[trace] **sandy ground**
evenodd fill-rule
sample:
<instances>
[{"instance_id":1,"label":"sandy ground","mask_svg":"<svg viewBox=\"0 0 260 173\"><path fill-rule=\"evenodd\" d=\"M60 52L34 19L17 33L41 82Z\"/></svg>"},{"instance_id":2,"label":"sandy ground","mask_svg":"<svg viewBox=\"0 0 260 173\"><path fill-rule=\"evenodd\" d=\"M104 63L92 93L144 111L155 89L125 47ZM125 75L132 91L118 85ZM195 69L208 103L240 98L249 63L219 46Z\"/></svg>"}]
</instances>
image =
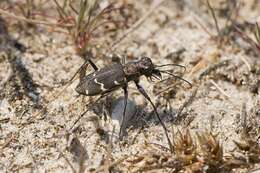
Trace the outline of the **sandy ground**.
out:
<instances>
[{"instance_id":1,"label":"sandy ground","mask_svg":"<svg viewBox=\"0 0 260 173\"><path fill-rule=\"evenodd\" d=\"M89 101L93 102L97 98L79 97L75 90L78 80L74 81L59 97L53 100L53 96L64 88L59 83L70 79L84 61L76 55L72 41L65 35L50 31L40 27L24 31L16 25L9 27L9 35L27 48L23 53L12 47L12 53L7 53L4 48L8 46L13 47L12 41L1 42L2 51L0 61L0 172L73 172L72 166L75 172L88 172L92 171L105 172L109 170L113 172L175 172L205 172L210 166L204 161L196 161L197 171L192 160L181 166L173 168L162 164L178 156L178 141L188 128L194 142L200 134L206 134L210 142L216 138L223 153L223 161L239 153L236 164L241 165L221 172L260 172L259 128L260 120L260 55L240 37L232 31L223 37L223 41L218 41L217 33L213 19L206 5L195 1L175 1L167 0L146 18L144 23L121 42L113 53L127 55L126 61L133 61L135 57L146 56L150 57L155 64L179 63L187 68L186 73L180 67L174 67L173 72L192 83L192 89L188 84L177 79L170 79L160 83L149 83L145 77L140 79L140 83L150 95L156 106L160 115L170 131L170 137L175 143L176 152L172 154L163 147L168 147L164 132L155 115L150 104L145 100L132 83L129 86L129 103L127 111L128 129L122 142L117 139L119 119L121 118L123 103L123 91L119 90L94 105L69 134L69 129L81 113L89 107L86 106ZM240 5L237 16L234 21L253 38L248 22L253 23L260 20L260 0L243 0ZM215 0L212 4L216 11L221 32L228 30L224 13L228 13L233 4ZM151 8L151 1L126 1L132 4L130 11L133 24ZM239 152L235 142L242 140L241 135L247 133L246 137L256 143L248 145L255 148L251 154L255 154L256 161L246 160L251 151ZM98 57L92 60L101 68L112 63L109 57ZM99 39L105 43L114 39L105 36ZM115 38L119 37L124 31L116 32ZM196 158L204 158L197 153Z\"/></svg>"}]
</instances>

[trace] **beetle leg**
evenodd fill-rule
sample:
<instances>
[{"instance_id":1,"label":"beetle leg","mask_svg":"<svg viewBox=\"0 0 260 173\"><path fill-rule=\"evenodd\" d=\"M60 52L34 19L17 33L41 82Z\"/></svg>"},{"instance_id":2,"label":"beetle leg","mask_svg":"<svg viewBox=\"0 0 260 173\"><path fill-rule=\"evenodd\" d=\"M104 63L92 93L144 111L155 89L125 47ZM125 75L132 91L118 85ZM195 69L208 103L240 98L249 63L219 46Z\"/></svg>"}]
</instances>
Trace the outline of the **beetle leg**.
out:
<instances>
[{"instance_id":1,"label":"beetle leg","mask_svg":"<svg viewBox=\"0 0 260 173\"><path fill-rule=\"evenodd\" d=\"M92 52L90 51L85 52L84 55L83 53L81 57L85 60L85 63L87 61L92 67L96 72L98 69L98 68L95 64L91 59L93 58Z\"/></svg>"},{"instance_id":2,"label":"beetle leg","mask_svg":"<svg viewBox=\"0 0 260 173\"><path fill-rule=\"evenodd\" d=\"M126 63L126 57L124 55L122 58L122 64L125 65Z\"/></svg>"},{"instance_id":3,"label":"beetle leg","mask_svg":"<svg viewBox=\"0 0 260 173\"><path fill-rule=\"evenodd\" d=\"M88 63L86 62L80 67L79 72L79 77L80 81L82 81L86 74L86 70L88 66ZM77 75L77 72L76 73Z\"/></svg>"},{"instance_id":4,"label":"beetle leg","mask_svg":"<svg viewBox=\"0 0 260 173\"><path fill-rule=\"evenodd\" d=\"M123 87L124 93L124 105L123 116L120 127L119 136L120 140L123 136L122 131L123 126L125 122L125 117L127 105L128 95L127 85Z\"/></svg>"},{"instance_id":5,"label":"beetle leg","mask_svg":"<svg viewBox=\"0 0 260 173\"><path fill-rule=\"evenodd\" d=\"M66 83L62 85L65 85L72 82L75 78L78 73L80 74L79 77L80 75L80 80L83 79L83 78L86 74L86 70L88 66L89 63L96 72L98 69L98 68L95 64L90 58L93 56L89 54L91 53L89 53L84 56L85 61L75 73L71 78L69 81L65 82Z\"/></svg>"},{"instance_id":6,"label":"beetle leg","mask_svg":"<svg viewBox=\"0 0 260 173\"><path fill-rule=\"evenodd\" d=\"M165 132L166 137L170 148L171 152L173 152L173 146L169 138L169 137L166 126L165 125L161 119L154 104L150 98L149 96L144 89L139 83L135 81L135 84L140 93L149 101L152 106L157 117Z\"/></svg>"},{"instance_id":7,"label":"beetle leg","mask_svg":"<svg viewBox=\"0 0 260 173\"><path fill-rule=\"evenodd\" d=\"M82 113L81 114L73 123L69 130L69 132L72 132L74 128L74 127L77 123L89 110L90 109L87 109ZM90 104L90 103L86 106L91 107L96 103L103 98L108 95L108 93L106 94L102 94L100 97L96 98L98 99L93 102L95 103Z\"/></svg>"},{"instance_id":8,"label":"beetle leg","mask_svg":"<svg viewBox=\"0 0 260 173\"><path fill-rule=\"evenodd\" d=\"M80 81L83 80L83 79L86 75L86 71L89 63L96 72L98 69L98 68L94 63L92 60L88 59L79 69L75 74L72 79L75 77L78 72L79 72L79 75Z\"/></svg>"},{"instance_id":9,"label":"beetle leg","mask_svg":"<svg viewBox=\"0 0 260 173\"><path fill-rule=\"evenodd\" d=\"M91 59L93 57L91 52L86 52L86 53L82 55L84 56L82 56L85 61L84 63L74 75L72 79L75 77L78 72L79 72L79 74L80 82L86 75L86 70L88 66L88 64L90 64L92 68L96 71L98 70L98 68L95 64Z\"/></svg>"},{"instance_id":10,"label":"beetle leg","mask_svg":"<svg viewBox=\"0 0 260 173\"><path fill-rule=\"evenodd\" d=\"M98 69L98 68L93 61L89 59L90 60L87 60L94 70L97 71Z\"/></svg>"}]
</instances>

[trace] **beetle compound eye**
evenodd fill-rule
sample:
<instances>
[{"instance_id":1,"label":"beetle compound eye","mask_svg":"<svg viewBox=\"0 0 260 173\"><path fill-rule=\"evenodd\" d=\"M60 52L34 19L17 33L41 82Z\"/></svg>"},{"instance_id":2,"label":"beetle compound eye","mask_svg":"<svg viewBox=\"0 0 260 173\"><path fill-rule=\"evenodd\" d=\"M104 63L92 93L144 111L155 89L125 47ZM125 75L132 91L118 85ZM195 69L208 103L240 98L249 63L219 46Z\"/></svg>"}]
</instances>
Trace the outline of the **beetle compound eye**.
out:
<instances>
[{"instance_id":1,"label":"beetle compound eye","mask_svg":"<svg viewBox=\"0 0 260 173\"><path fill-rule=\"evenodd\" d=\"M150 58L147 57L143 57L139 63L141 65L139 65L142 69L146 69L145 70L150 68L154 66L153 65L150 59Z\"/></svg>"}]
</instances>

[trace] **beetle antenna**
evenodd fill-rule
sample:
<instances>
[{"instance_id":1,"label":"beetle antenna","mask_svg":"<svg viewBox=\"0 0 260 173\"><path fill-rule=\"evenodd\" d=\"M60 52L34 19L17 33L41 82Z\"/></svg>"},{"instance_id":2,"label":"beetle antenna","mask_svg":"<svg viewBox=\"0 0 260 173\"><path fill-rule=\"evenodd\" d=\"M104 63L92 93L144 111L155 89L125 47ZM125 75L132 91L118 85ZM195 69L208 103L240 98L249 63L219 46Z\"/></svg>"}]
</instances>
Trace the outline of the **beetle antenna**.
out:
<instances>
[{"instance_id":1,"label":"beetle antenna","mask_svg":"<svg viewBox=\"0 0 260 173\"><path fill-rule=\"evenodd\" d=\"M192 84L190 82L183 78L179 76L174 75L167 71L161 71L159 72L164 73L170 75L183 81L190 85L191 88L192 86Z\"/></svg>"},{"instance_id":2,"label":"beetle antenna","mask_svg":"<svg viewBox=\"0 0 260 173\"><path fill-rule=\"evenodd\" d=\"M158 67L171 66L177 66L183 68L184 68L185 72L186 71L186 67L182 65L178 64L165 64L161 65L157 65L154 67L158 68Z\"/></svg>"},{"instance_id":3,"label":"beetle antenna","mask_svg":"<svg viewBox=\"0 0 260 173\"><path fill-rule=\"evenodd\" d=\"M162 79L157 76L153 74L152 73L152 77L156 78L156 79L160 80Z\"/></svg>"}]
</instances>

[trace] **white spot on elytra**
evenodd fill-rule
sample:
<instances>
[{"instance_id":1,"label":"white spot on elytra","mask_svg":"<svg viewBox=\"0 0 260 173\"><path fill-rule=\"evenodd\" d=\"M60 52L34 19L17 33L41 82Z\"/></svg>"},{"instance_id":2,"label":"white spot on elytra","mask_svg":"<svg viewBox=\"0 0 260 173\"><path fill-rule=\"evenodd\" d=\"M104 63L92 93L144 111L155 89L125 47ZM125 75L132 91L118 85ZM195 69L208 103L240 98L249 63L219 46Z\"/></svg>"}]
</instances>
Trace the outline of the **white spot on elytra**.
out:
<instances>
[{"instance_id":1,"label":"white spot on elytra","mask_svg":"<svg viewBox=\"0 0 260 173\"><path fill-rule=\"evenodd\" d=\"M114 81L115 86L116 85L120 85L120 83L118 81Z\"/></svg>"},{"instance_id":2,"label":"white spot on elytra","mask_svg":"<svg viewBox=\"0 0 260 173\"><path fill-rule=\"evenodd\" d=\"M94 79L94 81L95 83L100 85L101 86L101 90L104 91L108 90L105 88L104 89L104 84L100 82L97 81L97 79Z\"/></svg>"}]
</instances>

